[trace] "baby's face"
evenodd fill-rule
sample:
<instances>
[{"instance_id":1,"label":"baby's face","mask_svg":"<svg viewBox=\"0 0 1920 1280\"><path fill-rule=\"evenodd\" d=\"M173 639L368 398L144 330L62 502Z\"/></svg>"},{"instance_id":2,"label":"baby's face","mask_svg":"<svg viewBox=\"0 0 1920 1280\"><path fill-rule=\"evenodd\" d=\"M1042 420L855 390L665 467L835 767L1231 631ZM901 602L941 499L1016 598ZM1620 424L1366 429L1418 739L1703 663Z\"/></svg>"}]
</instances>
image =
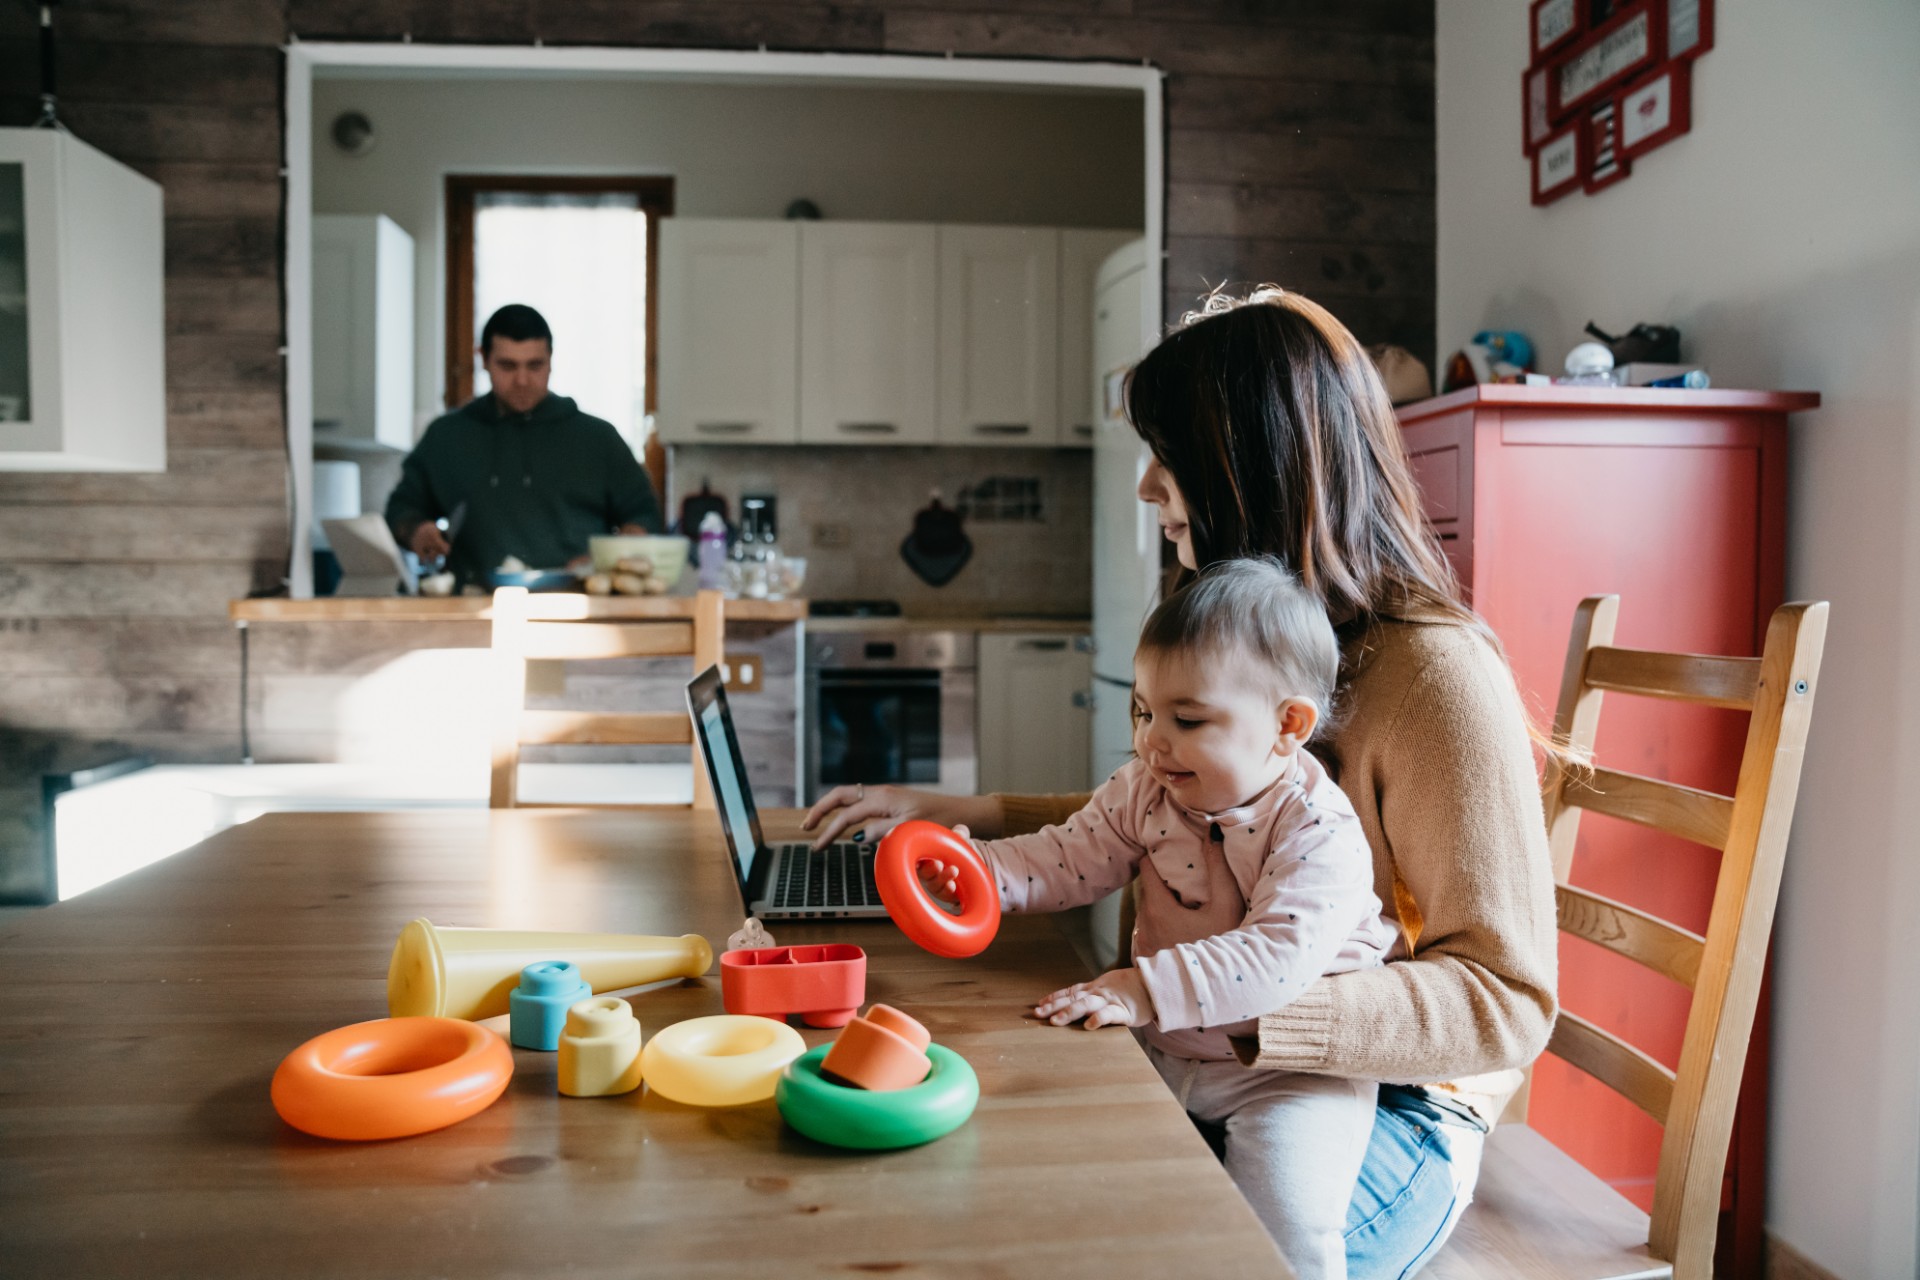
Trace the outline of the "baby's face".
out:
<instances>
[{"instance_id":1,"label":"baby's face","mask_svg":"<svg viewBox=\"0 0 1920 1280\"><path fill-rule=\"evenodd\" d=\"M1143 651L1136 656L1133 706L1135 752L1170 793L1189 809L1211 814L1239 806L1255 798L1287 770L1291 754L1280 751L1282 709L1276 706L1270 679L1243 655L1221 656L1196 661L1184 653Z\"/></svg>"}]
</instances>

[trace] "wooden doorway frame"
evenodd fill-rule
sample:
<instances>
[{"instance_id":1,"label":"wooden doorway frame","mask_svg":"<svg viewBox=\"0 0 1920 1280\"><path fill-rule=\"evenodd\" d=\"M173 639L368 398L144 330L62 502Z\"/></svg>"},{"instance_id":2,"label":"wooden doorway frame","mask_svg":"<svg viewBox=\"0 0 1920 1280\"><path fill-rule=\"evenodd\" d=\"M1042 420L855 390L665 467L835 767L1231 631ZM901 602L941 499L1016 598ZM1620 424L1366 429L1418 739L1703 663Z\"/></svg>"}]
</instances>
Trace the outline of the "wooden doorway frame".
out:
<instances>
[{"instance_id":1,"label":"wooden doorway frame","mask_svg":"<svg viewBox=\"0 0 1920 1280\"><path fill-rule=\"evenodd\" d=\"M656 407L657 388L658 248L660 219L674 212L674 179L669 176L557 176L501 174L448 174L445 179L446 255L446 330L443 405L450 410L469 402L474 395L473 340L476 329L474 290L474 231L477 198L483 194L585 194L630 193L636 196L639 211L646 217L645 409L651 413Z\"/></svg>"}]
</instances>

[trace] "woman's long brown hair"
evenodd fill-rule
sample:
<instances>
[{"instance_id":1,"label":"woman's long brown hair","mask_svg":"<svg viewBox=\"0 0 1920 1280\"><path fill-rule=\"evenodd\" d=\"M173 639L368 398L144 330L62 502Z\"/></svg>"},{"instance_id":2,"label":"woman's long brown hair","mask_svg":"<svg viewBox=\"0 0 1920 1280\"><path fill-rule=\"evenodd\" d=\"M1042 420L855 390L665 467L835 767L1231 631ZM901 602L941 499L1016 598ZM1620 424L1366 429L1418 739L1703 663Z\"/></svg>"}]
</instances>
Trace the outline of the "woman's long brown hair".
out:
<instances>
[{"instance_id":1,"label":"woman's long brown hair","mask_svg":"<svg viewBox=\"0 0 1920 1280\"><path fill-rule=\"evenodd\" d=\"M1345 326L1319 305L1297 294L1265 285L1244 299L1213 298L1142 360L1125 385L1127 416L1183 495L1197 565L1264 553L1278 556L1325 605L1345 634L1378 619L1455 622L1499 642L1469 605L1437 540L1424 519L1389 398L1370 358Z\"/></svg>"}]
</instances>

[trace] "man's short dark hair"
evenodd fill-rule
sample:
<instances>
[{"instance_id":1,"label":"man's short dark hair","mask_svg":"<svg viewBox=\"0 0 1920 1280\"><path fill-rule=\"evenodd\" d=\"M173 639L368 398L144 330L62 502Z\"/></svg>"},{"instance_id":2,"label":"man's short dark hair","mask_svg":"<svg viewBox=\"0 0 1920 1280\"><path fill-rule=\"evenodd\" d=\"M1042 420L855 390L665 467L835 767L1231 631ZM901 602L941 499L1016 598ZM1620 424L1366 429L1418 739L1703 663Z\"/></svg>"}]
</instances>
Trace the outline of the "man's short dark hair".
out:
<instances>
[{"instance_id":1,"label":"man's short dark hair","mask_svg":"<svg viewBox=\"0 0 1920 1280\"><path fill-rule=\"evenodd\" d=\"M511 341L546 340L550 354L552 349L552 333L546 321L536 309L523 304L509 304L497 309L486 322L481 333L480 348L483 357L490 354L491 342L497 336Z\"/></svg>"}]
</instances>

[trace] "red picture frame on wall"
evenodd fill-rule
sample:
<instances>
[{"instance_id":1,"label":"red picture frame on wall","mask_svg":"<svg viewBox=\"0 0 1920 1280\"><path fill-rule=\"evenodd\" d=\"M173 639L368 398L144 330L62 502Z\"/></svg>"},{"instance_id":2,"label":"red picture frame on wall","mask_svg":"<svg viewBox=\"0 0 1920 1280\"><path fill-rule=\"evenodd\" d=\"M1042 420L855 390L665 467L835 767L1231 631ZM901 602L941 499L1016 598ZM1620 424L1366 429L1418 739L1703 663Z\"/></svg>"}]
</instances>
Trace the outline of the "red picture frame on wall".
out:
<instances>
[{"instance_id":1,"label":"red picture frame on wall","mask_svg":"<svg viewBox=\"0 0 1920 1280\"><path fill-rule=\"evenodd\" d=\"M1621 150L1619 105L1617 98L1606 98L1589 108L1578 123L1582 144L1580 155L1581 184L1586 194L1593 194L1624 179L1630 172L1630 160Z\"/></svg>"},{"instance_id":2,"label":"red picture frame on wall","mask_svg":"<svg viewBox=\"0 0 1920 1280\"><path fill-rule=\"evenodd\" d=\"M1619 91L1616 99L1619 151L1623 160L1631 160L1691 130L1690 97L1691 61L1669 61L1649 76Z\"/></svg>"},{"instance_id":3,"label":"red picture frame on wall","mask_svg":"<svg viewBox=\"0 0 1920 1280\"><path fill-rule=\"evenodd\" d=\"M1546 139L1530 158L1532 181L1532 203L1537 206L1550 204L1580 188L1584 181L1585 121L1580 120L1563 127Z\"/></svg>"},{"instance_id":4,"label":"red picture frame on wall","mask_svg":"<svg viewBox=\"0 0 1920 1280\"><path fill-rule=\"evenodd\" d=\"M1529 27L1530 65L1537 66L1546 55L1569 44L1585 29L1588 10L1588 0L1532 0L1528 13Z\"/></svg>"},{"instance_id":5,"label":"red picture frame on wall","mask_svg":"<svg viewBox=\"0 0 1920 1280\"><path fill-rule=\"evenodd\" d=\"M1659 0L1663 7L1666 48L1665 55L1670 60L1694 60L1714 47L1716 0Z\"/></svg>"},{"instance_id":6,"label":"red picture frame on wall","mask_svg":"<svg viewBox=\"0 0 1920 1280\"><path fill-rule=\"evenodd\" d=\"M1610 99L1613 91L1634 77L1665 60L1665 14L1652 8L1656 0L1636 0L1616 11L1612 17L1553 59L1548 84L1549 116L1557 122L1604 99ZM1671 0L1657 0L1664 5Z\"/></svg>"}]
</instances>

